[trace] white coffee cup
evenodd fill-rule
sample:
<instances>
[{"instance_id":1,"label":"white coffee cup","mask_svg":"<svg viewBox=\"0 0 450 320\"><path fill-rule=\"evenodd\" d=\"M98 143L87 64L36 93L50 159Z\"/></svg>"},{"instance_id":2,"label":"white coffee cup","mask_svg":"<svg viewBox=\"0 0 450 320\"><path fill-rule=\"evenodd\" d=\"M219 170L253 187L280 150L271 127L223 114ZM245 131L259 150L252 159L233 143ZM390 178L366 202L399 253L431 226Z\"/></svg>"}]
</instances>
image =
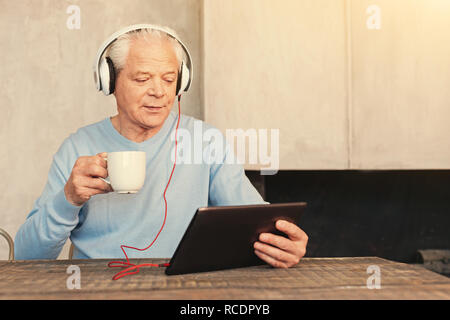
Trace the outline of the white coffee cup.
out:
<instances>
[{"instance_id":1,"label":"white coffee cup","mask_svg":"<svg viewBox=\"0 0 450 320\"><path fill-rule=\"evenodd\" d=\"M115 192L120 193L136 193L141 189L144 184L146 173L146 153L142 151L121 151L119 152L108 152L105 159L107 162L108 177L109 181L105 179L101 179L110 184Z\"/></svg>"}]
</instances>

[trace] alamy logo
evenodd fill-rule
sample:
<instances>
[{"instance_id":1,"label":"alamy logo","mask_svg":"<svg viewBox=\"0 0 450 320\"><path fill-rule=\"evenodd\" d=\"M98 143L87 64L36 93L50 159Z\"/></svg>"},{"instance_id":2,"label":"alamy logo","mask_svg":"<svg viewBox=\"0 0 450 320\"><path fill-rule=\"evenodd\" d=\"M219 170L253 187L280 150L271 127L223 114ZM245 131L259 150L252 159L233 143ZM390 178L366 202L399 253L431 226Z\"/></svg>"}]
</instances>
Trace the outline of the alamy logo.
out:
<instances>
[{"instance_id":1,"label":"alamy logo","mask_svg":"<svg viewBox=\"0 0 450 320\"><path fill-rule=\"evenodd\" d=\"M369 265L367 269L367 273L372 275L368 277L366 284L368 289L380 289L381 287L381 274L380 267L377 265Z\"/></svg>"},{"instance_id":2,"label":"alamy logo","mask_svg":"<svg viewBox=\"0 0 450 320\"><path fill-rule=\"evenodd\" d=\"M66 12L66 13L71 15L67 18L66 25L69 30L80 29L81 27L81 11L79 6L75 5L71 5L67 7Z\"/></svg>"},{"instance_id":3,"label":"alamy logo","mask_svg":"<svg viewBox=\"0 0 450 320\"><path fill-rule=\"evenodd\" d=\"M366 25L369 30L377 30L381 29L381 10L379 6L375 5L371 5L366 9L366 13L371 15L367 18Z\"/></svg>"},{"instance_id":4,"label":"alamy logo","mask_svg":"<svg viewBox=\"0 0 450 320\"><path fill-rule=\"evenodd\" d=\"M66 271L67 274L72 274L67 278L66 283L66 285L67 289L71 290L76 289L81 289L81 271L78 265L69 265Z\"/></svg>"},{"instance_id":5,"label":"alamy logo","mask_svg":"<svg viewBox=\"0 0 450 320\"><path fill-rule=\"evenodd\" d=\"M220 130L213 128L203 129L203 122L197 119L194 123L194 129L192 134L190 130L182 128L178 128L177 139L177 164L243 164L258 165L262 175L272 175L277 173L279 168L279 129L227 129L224 137ZM172 151L172 161L175 161L175 146ZM172 134L171 139L175 141L175 134Z\"/></svg>"}]
</instances>

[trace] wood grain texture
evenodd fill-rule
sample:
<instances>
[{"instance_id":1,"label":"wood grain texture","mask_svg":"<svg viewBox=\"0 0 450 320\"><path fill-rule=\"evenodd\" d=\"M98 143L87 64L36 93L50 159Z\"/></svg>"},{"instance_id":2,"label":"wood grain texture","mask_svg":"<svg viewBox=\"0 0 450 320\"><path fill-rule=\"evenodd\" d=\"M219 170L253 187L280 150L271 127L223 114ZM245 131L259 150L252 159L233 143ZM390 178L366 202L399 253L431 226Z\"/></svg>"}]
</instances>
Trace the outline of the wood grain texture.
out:
<instances>
[{"instance_id":1,"label":"wood grain texture","mask_svg":"<svg viewBox=\"0 0 450 320\"><path fill-rule=\"evenodd\" d=\"M398 263L374 257L356 257L354 258L304 258L296 267L288 269L275 269L267 265L211 272L171 276L165 276L163 268L143 268L140 273L114 281L111 279L116 270L107 268L108 260L51 260L0 262L0 299L178 299L207 299L211 300L220 299L450 299L450 279L417 266ZM79 266L81 271L81 290L70 290L66 288L67 267L73 264ZM366 282L368 277L367 268L370 264L379 266L381 273L381 289L367 289ZM136 262L150 261L158 263L168 260L154 259L132 260Z\"/></svg>"}]
</instances>

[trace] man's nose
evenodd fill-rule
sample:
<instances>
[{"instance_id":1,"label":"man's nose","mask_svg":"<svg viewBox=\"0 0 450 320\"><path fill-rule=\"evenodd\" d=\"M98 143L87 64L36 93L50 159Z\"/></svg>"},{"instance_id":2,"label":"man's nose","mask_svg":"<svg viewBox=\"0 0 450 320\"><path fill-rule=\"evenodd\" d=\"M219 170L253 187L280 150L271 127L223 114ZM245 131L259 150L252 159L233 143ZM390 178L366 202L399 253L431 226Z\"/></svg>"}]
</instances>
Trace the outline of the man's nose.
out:
<instances>
[{"instance_id":1,"label":"man's nose","mask_svg":"<svg viewBox=\"0 0 450 320\"><path fill-rule=\"evenodd\" d=\"M159 98L163 96L164 96L165 92L164 88L160 80L156 79L152 81L151 80L150 85L147 91L147 94Z\"/></svg>"}]
</instances>

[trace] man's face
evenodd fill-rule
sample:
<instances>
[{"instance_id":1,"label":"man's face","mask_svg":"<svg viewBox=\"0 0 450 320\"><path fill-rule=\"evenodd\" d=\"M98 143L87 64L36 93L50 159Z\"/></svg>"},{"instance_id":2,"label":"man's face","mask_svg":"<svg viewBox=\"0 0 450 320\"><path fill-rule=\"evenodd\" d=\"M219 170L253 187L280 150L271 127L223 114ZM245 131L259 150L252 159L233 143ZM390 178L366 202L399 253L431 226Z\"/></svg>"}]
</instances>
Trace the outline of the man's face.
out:
<instances>
[{"instance_id":1,"label":"man's face","mask_svg":"<svg viewBox=\"0 0 450 320\"><path fill-rule=\"evenodd\" d=\"M116 80L115 95L119 111L122 121L121 125L145 130L161 128L169 114L173 104L176 94L176 87L178 72L178 62L172 45L165 39L158 40L150 43L146 41L142 40L133 41L130 45L127 59L124 67L120 72Z\"/></svg>"}]
</instances>

